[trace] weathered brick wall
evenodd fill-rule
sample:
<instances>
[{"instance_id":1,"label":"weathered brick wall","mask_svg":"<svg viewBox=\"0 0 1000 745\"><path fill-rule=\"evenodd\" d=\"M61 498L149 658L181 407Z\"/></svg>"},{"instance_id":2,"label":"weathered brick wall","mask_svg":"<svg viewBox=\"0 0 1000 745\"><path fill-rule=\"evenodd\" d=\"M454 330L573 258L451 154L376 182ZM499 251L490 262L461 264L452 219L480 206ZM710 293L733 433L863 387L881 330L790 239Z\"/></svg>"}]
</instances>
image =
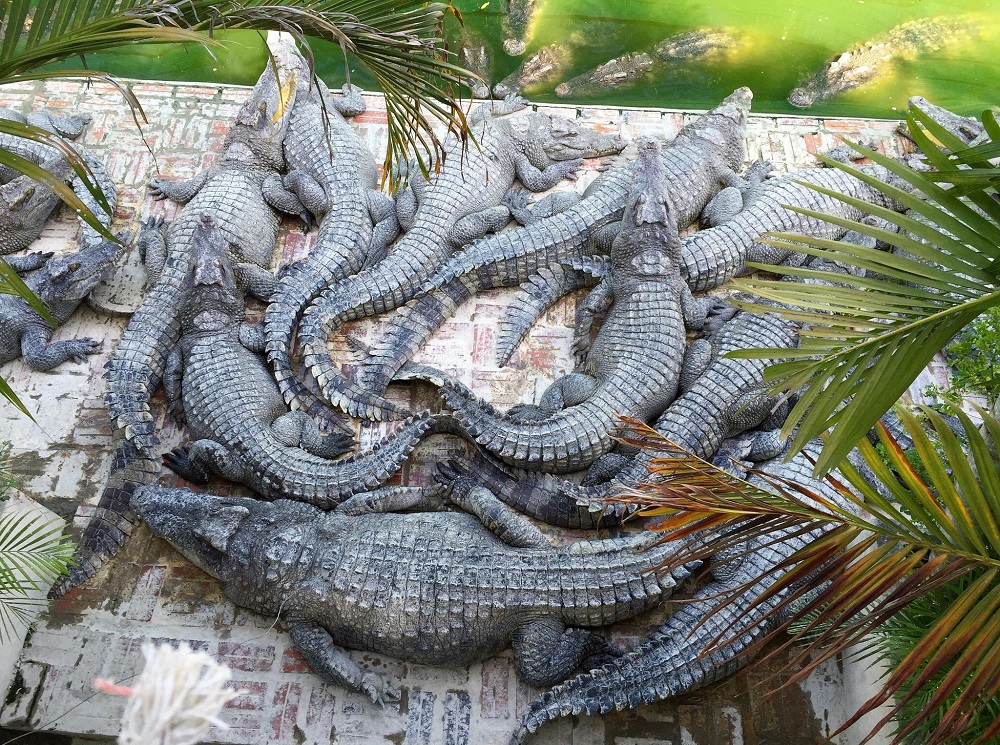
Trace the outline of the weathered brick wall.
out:
<instances>
[{"instance_id":1,"label":"weathered brick wall","mask_svg":"<svg viewBox=\"0 0 1000 745\"><path fill-rule=\"evenodd\" d=\"M505 743L520 711L536 692L517 681L508 652L462 671L431 668L355 652L353 657L402 686L401 704L380 710L363 697L321 682L291 647L280 623L236 608L224 598L218 584L140 527L119 555L93 581L54 603L27 643L19 675L0 718L4 727L48 729L97 737L115 735L122 702L103 693L93 697L92 678L128 679L141 667L140 644L146 640L184 640L232 666L235 686L245 690L223 713L230 730L216 732L212 741L238 743L443 743ZM148 150L120 98L109 86L54 82L4 88L2 104L15 107L79 109L95 117L82 142L106 160L120 194L115 226L137 228L138 220L154 213L172 217L178 206L148 199L144 183L157 172L173 179L189 178L216 161L226 129L248 92L245 88L144 84L134 87L150 120L142 129ZM0 438L14 441L14 466L26 494L81 525L90 515L110 465L110 433L101 374L125 322L83 308L57 335L97 337L102 350L83 365L65 364L48 373L34 373L18 360L1 371L38 418L37 428L9 407L0 407ZM703 745L779 743L793 745L819 742L864 696L857 669L829 666L803 687L792 686L766 699L765 669L746 673L687 697L603 718L567 718L552 725L534 742L584 745L665 742ZM509 292L484 293L444 326L417 358L458 373L474 390L502 406L535 399L555 377L569 371L572 317L579 295L566 299L548 313L504 369L494 362L494 333ZM812 153L836 144L842 136L871 141L890 154L902 147L891 122L755 116L751 119L748 159L768 158L780 169L813 164ZM545 107L632 139L643 134L672 136L691 115L661 111ZM412 484L427 481L435 461L464 448L456 441L437 436L423 445L399 479ZM370 110L354 122L374 151L385 153L385 110L379 97L369 98ZM305 255L314 239L289 222L282 232L276 265ZM37 247L61 250L74 242L75 223L65 214L46 229ZM662 610L618 627L613 636L626 646L636 642L664 615ZM392 396L416 409L436 404L430 388L417 385L396 390ZM152 400L165 451L184 439L165 416L160 394ZM385 435L391 425L364 424L358 428L362 448ZM350 329L365 339L373 339L378 324L362 322ZM560 187L582 189L597 173L594 161L576 184ZM351 358L341 337L335 350L346 360ZM163 483L179 483L164 470Z\"/></svg>"}]
</instances>

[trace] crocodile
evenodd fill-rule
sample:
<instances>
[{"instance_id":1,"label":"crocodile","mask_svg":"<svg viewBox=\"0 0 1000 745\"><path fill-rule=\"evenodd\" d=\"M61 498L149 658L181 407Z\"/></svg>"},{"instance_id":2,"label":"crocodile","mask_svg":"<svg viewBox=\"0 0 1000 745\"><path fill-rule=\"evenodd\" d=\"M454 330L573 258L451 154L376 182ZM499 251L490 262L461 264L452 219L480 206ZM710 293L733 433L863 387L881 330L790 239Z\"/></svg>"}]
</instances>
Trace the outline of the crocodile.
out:
<instances>
[{"instance_id":1,"label":"crocodile","mask_svg":"<svg viewBox=\"0 0 1000 745\"><path fill-rule=\"evenodd\" d=\"M331 460L349 447L351 438L332 434L322 436L315 421L301 411L288 411L266 364L245 345L262 347L260 329L244 323L245 302L224 247L226 241L211 215L205 212L194 236L193 270L184 289L186 301L180 315L182 338L168 359L164 379L170 411L176 421L185 423L197 441L168 453L163 460L173 470L194 483L205 484L213 474L245 484L265 497L301 500L328 509L359 490L371 489L392 476L402 465L421 437L432 431L437 420L427 416L416 417L368 453L337 461Z\"/></svg>"},{"instance_id":2,"label":"crocodile","mask_svg":"<svg viewBox=\"0 0 1000 745\"><path fill-rule=\"evenodd\" d=\"M513 93L518 93L528 88L541 85L557 78L569 62L570 58L570 53L566 46L559 43L553 43L538 50L518 67L493 87L493 95L501 98Z\"/></svg>"},{"instance_id":3,"label":"crocodile","mask_svg":"<svg viewBox=\"0 0 1000 745\"><path fill-rule=\"evenodd\" d=\"M293 213L298 202L320 219L318 235L307 257L285 268L271 296L264 320L266 353L286 402L328 423L337 423L320 400L293 375L291 349L295 327L308 304L328 285L341 281L383 258L388 245L399 232L393 201L377 189L378 171L373 155L344 117L362 114L366 107L359 88L345 86L343 97L332 98L323 83L317 79L312 85L298 88L283 146L288 171L283 184L295 197L281 208ZM306 61L299 54L297 76L306 81L310 73Z\"/></svg>"},{"instance_id":4,"label":"crocodile","mask_svg":"<svg viewBox=\"0 0 1000 745\"><path fill-rule=\"evenodd\" d=\"M919 55L970 40L977 36L984 20L972 14L964 14L915 19L899 25L872 39L839 54L789 93L787 99L793 106L804 108L833 97L844 91L861 86L877 78L895 59L911 59Z\"/></svg>"},{"instance_id":5,"label":"crocodile","mask_svg":"<svg viewBox=\"0 0 1000 745\"><path fill-rule=\"evenodd\" d=\"M157 442L149 400L162 377L166 360L180 333L179 313L183 303L182 287L190 269L193 237L205 213L212 215L240 267L242 286L274 289L263 266L270 263L278 227L278 217L264 199L264 192L281 188L278 170L284 167L281 144L287 125L289 95L294 95L296 79L286 74L287 57L279 52L265 69L227 135L217 164L188 182L172 183L156 178L149 184L155 198L166 197L187 203L164 236L159 218L150 218L138 239L152 285L127 325L107 367L108 392L106 400L112 418L113 465L94 514L83 533L69 573L54 584L48 595L55 598L91 576L124 542L134 526L134 516L129 507L131 495L139 485L152 483L160 469L152 453Z\"/></svg>"},{"instance_id":6,"label":"crocodile","mask_svg":"<svg viewBox=\"0 0 1000 745\"><path fill-rule=\"evenodd\" d=\"M474 73L476 77L467 78L466 82L474 98L481 99L490 99L490 91L488 83L491 77L489 50L487 43L482 36L465 26L457 40L457 50L456 54L457 64L466 70Z\"/></svg>"},{"instance_id":7,"label":"crocodile","mask_svg":"<svg viewBox=\"0 0 1000 745\"><path fill-rule=\"evenodd\" d=\"M806 168L764 180L752 205L719 226L698 231L684 239L682 249L682 271L691 289L696 292L709 290L749 271L746 263L779 264L800 258L790 243L788 248L765 245L758 240L767 232L786 232L834 240L842 238L847 229L824 219L791 211L787 206L810 210L835 218L862 221L868 211L817 191L809 186L827 189L871 204L873 211L882 208L901 212L905 206L844 170L829 168ZM888 169L875 165L855 166L855 172L896 184Z\"/></svg>"},{"instance_id":8,"label":"crocodile","mask_svg":"<svg viewBox=\"0 0 1000 745\"><path fill-rule=\"evenodd\" d=\"M404 308L391 324L381 340L372 346L372 356L364 361L356 377L373 391L382 391L416 350L460 305L481 290L520 285L541 268L573 260L597 250L607 253L625 208L632 179L632 163L620 163L609 168L588 186L581 199L564 202L545 217L531 221L532 211L515 208L511 210L526 226L478 241L447 261L425 286L426 293ZM752 96L750 89L741 87L718 106L687 126L663 152L663 163L678 224L682 228L694 221L719 187L743 183L733 170L743 163L746 120ZM535 207L548 210L555 200L547 197Z\"/></svg>"},{"instance_id":9,"label":"crocodile","mask_svg":"<svg viewBox=\"0 0 1000 745\"><path fill-rule=\"evenodd\" d=\"M919 96L913 96L908 101L908 107L911 111L918 109L928 115L931 119L971 147L980 144L986 140L987 134L982 121L973 116L961 116L934 104ZM905 136L910 137L906 122L901 122L898 131Z\"/></svg>"},{"instance_id":10,"label":"crocodile","mask_svg":"<svg viewBox=\"0 0 1000 745\"><path fill-rule=\"evenodd\" d=\"M611 434L620 414L644 420L657 416L676 395L685 345L685 328L699 329L707 312L693 297L679 273L680 241L659 141L649 137L638 142L639 156L634 168L633 193L625 210L624 226L612 244L610 271L578 308L573 348L583 361L580 370L556 380L541 396L538 417L502 416L490 405L477 399L458 381L446 381L441 389L446 405L453 409L467 436L512 466L561 474L582 469L613 447ZM593 342L589 330L596 314L608 313Z\"/></svg>"},{"instance_id":11,"label":"crocodile","mask_svg":"<svg viewBox=\"0 0 1000 745\"><path fill-rule=\"evenodd\" d=\"M581 132L573 121L534 112L516 118L503 116L526 107L525 100L513 96L498 104L482 105L470 116L473 137L478 145L462 154L463 144L455 138L445 145L447 156L432 183L411 178L411 187L419 200L412 216L396 202L401 225L411 225L384 261L324 291L309 308L300 325L299 338L312 378L320 384L324 398L354 415L374 419L398 418L404 414L394 405L370 393L345 377L331 359L326 345L331 332L345 321L394 309L412 299L432 273L458 246L505 226L510 220L509 208L500 203L516 178L534 192L546 189L575 172L584 157L595 157L621 146L617 137Z\"/></svg>"},{"instance_id":12,"label":"crocodile","mask_svg":"<svg viewBox=\"0 0 1000 745\"><path fill-rule=\"evenodd\" d=\"M732 30L708 28L685 32L665 38L647 49L622 55L559 84L554 90L558 97L583 97L603 94L610 89L635 83L640 80L663 75L671 63L698 61L718 57L732 50L738 41Z\"/></svg>"},{"instance_id":13,"label":"crocodile","mask_svg":"<svg viewBox=\"0 0 1000 745\"><path fill-rule=\"evenodd\" d=\"M776 612L793 590L780 590L751 610L751 604L772 589L778 579L794 569L781 564L800 549L819 539L829 528L824 526L807 530L797 527L783 528L749 542L722 551L708 560L714 567L711 580L689 600L678 604L669 620L640 645L619 658L558 685L531 701L510 741L512 745L518 745L547 722L563 716L603 714L613 710L635 707L689 692L730 675L748 662L743 652L775 627L782 615ZM759 470L807 487L834 504L850 510L853 505L829 483L812 478L813 461L801 453L788 463L779 458L762 465ZM764 490L775 488L758 475L749 481ZM815 458L818 447L810 450ZM735 628L741 632L734 638Z\"/></svg>"},{"instance_id":14,"label":"crocodile","mask_svg":"<svg viewBox=\"0 0 1000 745\"><path fill-rule=\"evenodd\" d=\"M84 362L86 356L98 352L99 342L90 338L50 341L54 329L22 297L3 293L0 297L0 363L7 362L21 356L30 368L40 371L49 370L66 361ZM107 240L96 243L88 243L75 251L48 259L26 279L27 286L46 306L59 325L65 323L85 297L101 280L112 267L119 254L120 246Z\"/></svg>"},{"instance_id":15,"label":"crocodile","mask_svg":"<svg viewBox=\"0 0 1000 745\"><path fill-rule=\"evenodd\" d=\"M745 183L739 186L723 188L705 207L700 215L700 225L701 229L713 227L722 224L748 208L760 198L763 183L768 177L773 168L772 164L766 161L755 161L743 175Z\"/></svg>"},{"instance_id":16,"label":"crocodile","mask_svg":"<svg viewBox=\"0 0 1000 745\"><path fill-rule=\"evenodd\" d=\"M507 0L508 10L502 21L503 48L508 55L519 56L525 52L531 23L540 0Z\"/></svg>"},{"instance_id":17,"label":"crocodile","mask_svg":"<svg viewBox=\"0 0 1000 745\"><path fill-rule=\"evenodd\" d=\"M90 170L94 182L107 201L110 211L106 211L97 201L65 157L56 147L0 132L0 148L43 168L70 186L106 229L110 224L117 200L116 189L102 160L70 140L80 137L90 117L81 115L55 116L47 112L35 112L25 117L18 112L0 108L0 117L34 125L61 137L71 148L75 149ZM0 167L0 254L9 254L26 248L39 236L49 217L61 202L61 198L50 189L31 178L8 167ZM106 240L98 231L81 219L82 232L80 246L97 245Z\"/></svg>"},{"instance_id":18,"label":"crocodile","mask_svg":"<svg viewBox=\"0 0 1000 745\"><path fill-rule=\"evenodd\" d=\"M770 421L771 429L788 409L763 388L763 376L768 361L757 359L731 359L726 355L737 350L761 348L791 348L797 346L797 332L794 325L773 314L759 315L743 312L728 320L708 341L711 350L705 355L701 373L652 425L654 430L688 452L703 459L711 459L725 439ZM619 505L605 505L603 500L615 492L648 481L652 460L663 455L653 450L640 450L627 457L620 452L606 455L596 461L581 484L544 474L520 472L480 452L470 464L452 462L439 466L439 480L444 484L463 475L471 475L516 510L547 523L567 528L589 528L614 526L625 516ZM685 362L691 373L695 373L690 351Z\"/></svg>"},{"instance_id":19,"label":"crocodile","mask_svg":"<svg viewBox=\"0 0 1000 745\"><path fill-rule=\"evenodd\" d=\"M673 553L674 547L658 543L653 534L577 543L561 548L552 547L538 529L479 487L454 490L451 501L474 513L351 514L337 509L327 513L301 502L225 498L178 489L144 487L135 494L134 505L153 533L166 539L195 564L222 581L227 597L238 605L272 616L281 616L295 646L320 676L383 703L396 698L399 692L374 673L366 672L345 653L344 648L361 649L421 664L461 667L473 664L512 646L517 673L530 684L561 680L578 667L613 658L618 650L588 627L602 627L657 605L690 570L682 566L672 574L651 571Z\"/></svg>"}]
</instances>

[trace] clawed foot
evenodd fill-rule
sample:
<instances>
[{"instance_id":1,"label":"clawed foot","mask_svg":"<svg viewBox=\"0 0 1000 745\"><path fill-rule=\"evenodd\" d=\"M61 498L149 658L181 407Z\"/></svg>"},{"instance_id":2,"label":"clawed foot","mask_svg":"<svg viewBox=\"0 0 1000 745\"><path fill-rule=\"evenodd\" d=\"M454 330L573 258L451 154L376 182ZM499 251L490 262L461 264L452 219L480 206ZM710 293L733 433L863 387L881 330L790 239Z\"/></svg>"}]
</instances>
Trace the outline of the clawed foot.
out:
<instances>
[{"instance_id":1,"label":"clawed foot","mask_svg":"<svg viewBox=\"0 0 1000 745\"><path fill-rule=\"evenodd\" d=\"M160 241L165 221L162 216L149 216L142 225L136 243L136 249L138 250L140 259L144 264L146 261L147 251L151 242L155 240Z\"/></svg>"},{"instance_id":2,"label":"clawed foot","mask_svg":"<svg viewBox=\"0 0 1000 745\"><path fill-rule=\"evenodd\" d=\"M191 448L187 446L180 446L162 456L163 463L171 470L178 475L194 484L203 485L209 482L207 475L202 473L200 468L196 467L191 458Z\"/></svg>"},{"instance_id":3,"label":"clawed foot","mask_svg":"<svg viewBox=\"0 0 1000 745\"><path fill-rule=\"evenodd\" d=\"M367 695L373 702L384 708L389 703L397 703L400 699L400 691L376 674L370 673L364 673L360 686L361 691Z\"/></svg>"},{"instance_id":4,"label":"clawed foot","mask_svg":"<svg viewBox=\"0 0 1000 745\"><path fill-rule=\"evenodd\" d=\"M509 189L502 201L503 205L508 207L512 212L526 209L531 204L530 193L526 188L515 186Z\"/></svg>"},{"instance_id":5,"label":"clawed foot","mask_svg":"<svg viewBox=\"0 0 1000 745\"><path fill-rule=\"evenodd\" d=\"M170 181L159 177L155 177L149 180L148 185L147 185L151 195L154 199L159 200L168 198L166 190L169 188Z\"/></svg>"},{"instance_id":6,"label":"clawed foot","mask_svg":"<svg viewBox=\"0 0 1000 745\"><path fill-rule=\"evenodd\" d=\"M469 470L468 464L462 462L455 459L451 459L437 463L437 472L434 477L435 481L445 489L449 499L455 502L455 493L459 493L459 500L467 494L475 485Z\"/></svg>"},{"instance_id":7,"label":"clawed foot","mask_svg":"<svg viewBox=\"0 0 1000 745\"><path fill-rule=\"evenodd\" d=\"M583 163L583 159L577 158L559 164L559 170L563 172L563 178L575 182L578 177L578 172L581 168Z\"/></svg>"},{"instance_id":8,"label":"clawed foot","mask_svg":"<svg viewBox=\"0 0 1000 745\"><path fill-rule=\"evenodd\" d=\"M82 338L67 342L66 347L68 354L68 358L77 363L85 363L88 355L92 355L96 353L100 350L100 341L89 338Z\"/></svg>"}]
</instances>

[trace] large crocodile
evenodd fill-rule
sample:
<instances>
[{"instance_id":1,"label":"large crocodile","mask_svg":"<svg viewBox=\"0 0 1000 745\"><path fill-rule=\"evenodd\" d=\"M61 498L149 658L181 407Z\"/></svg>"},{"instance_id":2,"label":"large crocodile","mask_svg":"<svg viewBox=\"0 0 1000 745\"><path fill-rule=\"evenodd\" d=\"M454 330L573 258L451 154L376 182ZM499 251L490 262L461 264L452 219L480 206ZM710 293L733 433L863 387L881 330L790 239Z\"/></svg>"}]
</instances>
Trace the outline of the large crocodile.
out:
<instances>
[{"instance_id":1,"label":"large crocodile","mask_svg":"<svg viewBox=\"0 0 1000 745\"><path fill-rule=\"evenodd\" d=\"M526 737L547 722L562 716L603 714L618 709L630 708L686 693L732 674L748 660L740 654L774 627L781 614L775 612L789 594L789 590L778 591L751 611L750 604L773 587L777 579L793 569L780 565L795 552L821 537L826 529L819 527L806 531L794 527L782 529L711 558L712 565L728 560L713 571L713 578L688 601L679 604L668 621L638 647L619 658L556 686L530 703L510 743L520 745ZM850 503L829 483L812 478L812 462L801 453L788 463L778 459L763 465L760 470L808 487L834 504L850 509ZM773 488L757 475L750 482L765 489Z\"/></svg>"},{"instance_id":2,"label":"large crocodile","mask_svg":"<svg viewBox=\"0 0 1000 745\"><path fill-rule=\"evenodd\" d=\"M359 89L345 87L344 97L332 98L322 81L316 80L311 85L298 88L283 146L288 172L283 181L305 208L320 219L318 235L307 257L285 268L270 299L264 322L266 353L285 400L328 422L331 418L318 399L294 376L291 359L292 337L305 308L326 286L343 280L381 259L399 229L392 200L377 190L377 165L369 149L343 117L360 115L366 108ZM310 72L304 59L299 54L297 76L308 81ZM285 211L294 211L295 203L283 205Z\"/></svg>"},{"instance_id":3,"label":"large crocodile","mask_svg":"<svg viewBox=\"0 0 1000 745\"><path fill-rule=\"evenodd\" d=\"M481 99L490 99L490 92L489 83L491 76L489 49L485 39L479 34L464 26L458 38L456 56L458 65L475 74L477 78L468 78L466 82L474 98Z\"/></svg>"},{"instance_id":4,"label":"large crocodile","mask_svg":"<svg viewBox=\"0 0 1000 745\"><path fill-rule=\"evenodd\" d=\"M427 293L404 308L379 341L372 345L372 354L358 371L358 380L373 391L383 391L398 370L459 305L481 290L519 285L543 267L576 259L597 249L606 253L625 208L632 179L632 163L620 163L603 172L585 191L582 198L517 230L508 231L476 242L448 261L427 283ZM687 127L662 152L664 167L679 227L692 223L719 187L743 183L734 171L743 163L746 120L752 96L750 89L742 87Z\"/></svg>"},{"instance_id":5,"label":"large crocodile","mask_svg":"<svg viewBox=\"0 0 1000 745\"><path fill-rule=\"evenodd\" d=\"M164 382L174 419L184 420L197 441L164 457L169 467L194 483L206 483L212 474L243 483L267 497L306 501L326 509L340 503L346 496L380 485L399 469L422 436L433 430L435 419L425 416L414 419L368 453L337 461L331 460L348 448L351 439L335 435L321 436L315 421L301 411L288 411L267 366L244 343L260 343L259 330L245 323L245 302L224 247L225 240L207 212L194 236L193 270L185 287L185 302L180 318L183 333L179 345L168 360Z\"/></svg>"},{"instance_id":6,"label":"large crocodile","mask_svg":"<svg viewBox=\"0 0 1000 745\"><path fill-rule=\"evenodd\" d=\"M577 310L574 349L585 361L581 373L573 373L556 380L542 395L536 415L502 415L455 381L447 381L441 392L469 437L507 463L522 468L559 473L581 470L613 447L611 432L621 415L646 420L656 416L675 398L685 347L685 328L701 329L706 311L692 296L680 274L680 239L658 139L649 138L639 142L639 156L634 168L633 192L625 211L622 229L612 244L610 271ZM606 311L606 319L591 344L590 327L595 315Z\"/></svg>"},{"instance_id":7,"label":"large crocodile","mask_svg":"<svg viewBox=\"0 0 1000 745\"><path fill-rule=\"evenodd\" d=\"M496 104L480 106L470 117L475 146L463 154L461 142L453 140L445 147L448 155L432 183L415 178L410 181L418 200L412 219L397 203L401 224L413 224L384 261L323 292L308 310L300 326L299 337L310 372L322 388L323 397L356 416L379 419L401 416L399 409L350 381L331 360L327 345L330 333L344 322L397 308L414 297L431 274L457 247L507 225L511 213L501 202L516 178L533 192L549 188L576 170L584 157L595 157L621 148L619 139L592 132L581 132L574 122L533 112L517 117L504 116L525 107L527 102L515 97Z\"/></svg>"},{"instance_id":8,"label":"large crocodile","mask_svg":"<svg viewBox=\"0 0 1000 745\"><path fill-rule=\"evenodd\" d=\"M711 350L703 371L652 425L658 433L699 458L711 459L724 440L761 424L767 419L780 417L783 406L763 388L763 375L768 361L759 359L731 359L726 355L737 350L760 348L787 348L797 346L797 334L793 325L776 316L741 313L721 327L710 339ZM591 528L616 524L623 516L619 505L607 506L602 501L614 492L648 481L653 460L663 455L653 450L641 450L629 457L612 452L595 462L582 485L545 474L519 472L485 454L478 454L470 464L451 463L439 465L440 479L443 483L468 474L518 511L545 522L567 528Z\"/></svg>"},{"instance_id":9,"label":"large crocodile","mask_svg":"<svg viewBox=\"0 0 1000 745\"><path fill-rule=\"evenodd\" d=\"M950 15L915 19L899 25L876 37L838 55L789 93L787 99L793 106L804 108L828 99L842 92L869 82L879 76L893 60L913 58L920 54L939 50L944 47L971 40L982 26L985 19L970 15Z\"/></svg>"},{"instance_id":10,"label":"large crocodile","mask_svg":"<svg viewBox=\"0 0 1000 745\"><path fill-rule=\"evenodd\" d=\"M629 84L664 73L671 63L698 61L718 57L732 50L737 40L733 31L726 29L699 29L667 37L647 49L622 55L559 84L554 91L558 97L579 97L605 94L609 89Z\"/></svg>"},{"instance_id":11,"label":"large crocodile","mask_svg":"<svg viewBox=\"0 0 1000 745\"><path fill-rule=\"evenodd\" d=\"M89 338L49 341L54 329L22 297L3 293L0 297L0 364L21 356L33 370L48 370L68 360L83 362L86 356L98 352L99 342ZM108 240L95 243L88 243L76 251L49 259L26 279L27 286L42 301L59 324L65 323L85 297L101 280L112 267L119 253L119 246Z\"/></svg>"},{"instance_id":12,"label":"large crocodile","mask_svg":"<svg viewBox=\"0 0 1000 745\"><path fill-rule=\"evenodd\" d=\"M187 182L174 183L155 178L150 185L155 198L165 196L187 203L163 237L158 220L152 218L138 240L140 248L145 247L146 270L153 284L127 325L107 367L109 392L106 399L113 423L112 441L115 451L112 468L91 521L87 525L68 576L54 584L49 595L55 598L93 575L106 558L112 557L131 531L135 519L129 508L130 497L137 485L152 483L160 469L152 453L156 440L149 399L160 382L168 354L180 336L179 311L183 305L182 286L190 270L192 240L204 214L213 216L235 259L242 264L241 284L249 288L267 275L263 267L270 263L278 227L278 217L264 199L265 183L284 166L281 143L287 125L288 103L298 81L286 74L285 57L276 54L277 65L268 65L238 114L216 165Z\"/></svg>"},{"instance_id":13,"label":"large crocodile","mask_svg":"<svg viewBox=\"0 0 1000 745\"><path fill-rule=\"evenodd\" d=\"M650 534L611 540L581 542L554 549L537 529L480 488L461 489L451 499L478 516L453 512L351 515L284 500L268 503L250 499L216 497L183 490L145 487L135 495L135 507L154 533L164 537L197 565L222 581L227 597L237 604L271 616L281 615L295 645L319 675L381 703L398 695L388 682L364 670L344 652L343 647L365 650L423 664L468 666L513 645L517 671L530 684L560 680L582 664L609 660L617 651L602 637L582 627L606 626L656 605L687 572L683 567L672 574L650 571L670 555L674 547L656 543Z\"/></svg>"}]
</instances>

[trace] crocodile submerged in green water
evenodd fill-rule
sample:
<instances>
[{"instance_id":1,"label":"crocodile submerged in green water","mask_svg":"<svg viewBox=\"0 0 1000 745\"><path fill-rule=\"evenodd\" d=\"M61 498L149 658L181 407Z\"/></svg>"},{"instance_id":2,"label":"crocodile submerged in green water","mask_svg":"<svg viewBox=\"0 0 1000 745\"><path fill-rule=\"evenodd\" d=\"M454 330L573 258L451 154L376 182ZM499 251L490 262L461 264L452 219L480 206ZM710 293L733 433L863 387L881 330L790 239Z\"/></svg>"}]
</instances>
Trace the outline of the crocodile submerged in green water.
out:
<instances>
[{"instance_id":1,"label":"crocodile submerged in green water","mask_svg":"<svg viewBox=\"0 0 1000 745\"><path fill-rule=\"evenodd\" d=\"M538 50L528 58L515 70L505 77L493 87L493 94L497 97L503 97L513 93L518 93L528 88L539 86L557 79L570 60L570 50L562 44L554 43Z\"/></svg>"},{"instance_id":2,"label":"crocodile submerged in green water","mask_svg":"<svg viewBox=\"0 0 1000 745\"><path fill-rule=\"evenodd\" d=\"M642 80L663 74L672 63L691 62L717 58L731 51L737 45L737 34L730 29L700 29L671 36L660 41L646 50L626 54L608 61L593 69L580 74L558 85L554 91L558 97L583 97L603 94L611 89L632 84Z\"/></svg>"}]
</instances>

